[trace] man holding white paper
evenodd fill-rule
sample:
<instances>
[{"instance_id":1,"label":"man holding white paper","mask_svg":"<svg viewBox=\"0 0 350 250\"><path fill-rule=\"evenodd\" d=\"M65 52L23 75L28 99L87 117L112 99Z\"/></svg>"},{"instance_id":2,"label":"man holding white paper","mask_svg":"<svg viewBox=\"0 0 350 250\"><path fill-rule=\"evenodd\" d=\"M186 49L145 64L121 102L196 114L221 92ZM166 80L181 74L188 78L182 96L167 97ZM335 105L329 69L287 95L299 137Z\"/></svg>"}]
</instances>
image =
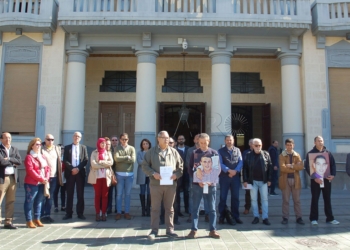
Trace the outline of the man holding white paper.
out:
<instances>
[{"instance_id":1,"label":"man holding white paper","mask_svg":"<svg viewBox=\"0 0 350 250\"><path fill-rule=\"evenodd\" d=\"M219 159L218 152L209 147L210 138L208 134L204 133L199 135L199 148L193 151L190 160L188 171L189 175L193 177L192 195L193 205L191 213L192 217L192 225L190 233L185 238L192 239L197 238L199 209L201 199L203 198L208 205L209 215L209 226L210 232L208 236L219 240L220 236L216 230L216 185L219 181L219 176L221 169Z\"/></svg>"},{"instance_id":2,"label":"man holding white paper","mask_svg":"<svg viewBox=\"0 0 350 250\"><path fill-rule=\"evenodd\" d=\"M148 150L144 157L144 160L142 164L142 169L146 175L150 177L150 182L151 204L152 208L151 215L151 231L147 238L150 240L154 240L158 235L160 215L160 210L162 199L164 204L165 212L166 236L175 237L179 236L174 231L174 226L173 222L174 216L174 212L173 205L175 197L177 184L176 180L182 176L183 166L183 161L177 150L169 146L169 134L165 131L160 131L157 138L158 142L158 145Z\"/></svg>"}]
</instances>

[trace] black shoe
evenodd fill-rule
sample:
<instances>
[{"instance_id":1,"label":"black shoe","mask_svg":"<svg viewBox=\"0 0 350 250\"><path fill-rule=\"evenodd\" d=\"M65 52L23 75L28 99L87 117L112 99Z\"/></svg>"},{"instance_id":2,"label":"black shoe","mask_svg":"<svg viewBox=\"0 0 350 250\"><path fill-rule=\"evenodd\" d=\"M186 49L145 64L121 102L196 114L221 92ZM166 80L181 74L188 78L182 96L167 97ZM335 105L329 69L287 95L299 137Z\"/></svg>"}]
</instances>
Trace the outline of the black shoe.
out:
<instances>
[{"instance_id":1,"label":"black shoe","mask_svg":"<svg viewBox=\"0 0 350 250\"><path fill-rule=\"evenodd\" d=\"M51 223L48 221L48 217L41 217L40 220L42 223Z\"/></svg>"},{"instance_id":2,"label":"black shoe","mask_svg":"<svg viewBox=\"0 0 350 250\"><path fill-rule=\"evenodd\" d=\"M65 220L72 219L72 215L69 215L67 214L61 219Z\"/></svg>"},{"instance_id":3,"label":"black shoe","mask_svg":"<svg viewBox=\"0 0 350 250\"><path fill-rule=\"evenodd\" d=\"M61 211L66 211L66 208L65 207L61 207Z\"/></svg>"},{"instance_id":4,"label":"black shoe","mask_svg":"<svg viewBox=\"0 0 350 250\"><path fill-rule=\"evenodd\" d=\"M180 225L181 223L177 220L178 221L174 221L175 226L176 225Z\"/></svg>"},{"instance_id":5,"label":"black shoe","mask_svg":"<svg viewBox=\"0 0 350 250\"><path fill-rule=\"evenodd\" d=\"M54 209L55 214L56 213L60 212L59 211L57 207Z\"/></svg>"},{"instance_id":6,"label":"black shoe","mask_svg":"<svg viewBox=\"0 0 350 250\"><path fill-rule=\"evenodd\" d=\"M301 217L297 219L296 222L297 223L301 225L305 225L305 224Z\"/></svg>"},{"instance_id":7,"label":"black shoe","mask_svg":"<svg viewBox=\"0 0 350 250\"><path fill-rule=\"evenodd\" d=\"M225 219L223 218L219 218L219 224L224 224L225 223Z\"/></svg>"},{"instance_id":8,"label":"black shoe","mask_svg":"<svg viewBox=\"0 0 350 250\"><path fill-rule=\"evenodd\" d=\"M288 225L288 219L284 218L283 219L281 223L282 224L286 225L287 223Z\"/></svg>"},{"instance_id":9,"label":"black shoe","mask_svg":"<svg viewBox=\"0 0 350 250\"><path fill-rule=\"evenodd\" d=\"M199 213L200 216L201 214L201 216L205 215L205 210L201 210Z\"/></svg>"},{"instance_id":10,"label":"black shoe","mask_svg":"<svg viewBox=\"0 0 350 250\"><path fill-rule=\"evenodd\" d=\"M12 224L5 224L4 227L4 229L18 229L18 227L17 227Z\"/></svg>"},{"instance_id":11,"label":"black shoe","mask_svg":"<svg viewBox=\"0 0 350 250\"><path fill-rule=\"evenodd\" d=\"M54 223L54 219L50 217L47 217L48 224L49 223Z\"/></svg>"},{"instance_id":12,"label":"black shoe","mask_svg":"<svg viewBox=\"0 0 350 250\"><path fill-rule=\"evenodd\" d=\"M86 218L83 214L79 214L81 215L78 215L78 218L82 220L86 220Z\"/></svg>"},{"instance_id":13,"label":"black shoe","mask_svg":"<svg viewBox=\"0 0 350 250\"><path fill-rule=\"evenodd\" d=\"M170 237L178 237L178 233L177 235L174 231L170 231L166 232L166 235Z\"/></svg>"},{"instance_id":14,"label":"black shoe","mask_svg":"<svg viewBox=\"0 0 350 250\"><path fill-rule=\"evenodd\" d=\"M185 216L180 212L179 211L178 216L183 217Z\"/></svg>"},{"instance_id":15,"label":"black shoe","mask_svg":"<svg viewBox=\"0 0 350 250\"><path fill-rule=\"evenodd\" d=\"M108 209L107 212L107 214L111 214L112 213L112 209Z\"/></svg>"},{"instance_id":16,"label":"black shoe","mask_svg":"<svg viewBox=\"0 0 350 250\"><path fill-rule=\"evenodd\" d=\"M259 218L257 217L256 216L252 222L252 224L256 224L259 223Z\"/></svg>"},{"instance_id":17,"label":"black shoe","mask_svg":"<svg viewBox=\"0 0 350 250\"><path fill-rule=\"evenodd\" d=\"M243 224L243 221L239 218L235 218L236 223L239 224Z\"/></svg>"},{"instance_id":18,"label":"black shoe","mask_svg":"<svg viewBox=\"0 0 350 250\"><path fill-rule=\"evenodd\" d=\"M154 239L158 236L158 232L152 230L148 236L148 240L152 240L150 241L156 240Z\"/></svg>"},{"instance_id":19,"label":"black shoe","mask_svg":"<svg viewBox=\"0 0 350 250\"><path fill-rule=\"evenodd\" d=\"M271 224L267 218L263 220L263 224L267 225L271 225Z\"/></svg>"}]
</instances>

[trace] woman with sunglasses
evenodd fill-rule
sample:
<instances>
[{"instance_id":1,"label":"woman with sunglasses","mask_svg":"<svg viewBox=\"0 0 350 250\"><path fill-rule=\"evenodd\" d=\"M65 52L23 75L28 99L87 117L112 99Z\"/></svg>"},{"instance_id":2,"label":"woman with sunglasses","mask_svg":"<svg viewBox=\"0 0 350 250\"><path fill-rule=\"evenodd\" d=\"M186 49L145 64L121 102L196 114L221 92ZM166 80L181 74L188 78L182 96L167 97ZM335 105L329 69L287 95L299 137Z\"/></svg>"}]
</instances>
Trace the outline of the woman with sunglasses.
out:
<instances>
[{"instance_id":1,"label":"woman with sunglasses","mask_svg":"<svg viewBox=\"0 0 350 250\"><path fill-rule=\"evenodd\" d=\"M40 138L35 138L30 141L28 146L27 153L24 162L26 174L24 181L25 196L24 207L24 211L26 219L26 224L28 228L44 227L40 220L41 212L41 208L44 197L44 193L45 185L47 184L50 177L50 169L47 162L45 157L41 153L41 142ZM34 206L34 220L32 220L32 214L33 204Z\"/></svg>"},{"instance_id":2,"label":"woman with sunglasses","mask_svg":"<svg viewBox=\"0 0 350 250\"><path fill-rule=\"evenodd\" d=\"M91 167L89 175L89 179L88 182L93 185L95 192L95 199L94 201L95 205L96 217L95 221L106 221L106 217L108 198L108 191L111 184L112 171L111 167L113 164L113 160L111 152L106 150L106 138L99 138L96 144L97 149L92 152L91 157ZM102 219L100 214L102 211Z\"/></svg>"}]
</instances>

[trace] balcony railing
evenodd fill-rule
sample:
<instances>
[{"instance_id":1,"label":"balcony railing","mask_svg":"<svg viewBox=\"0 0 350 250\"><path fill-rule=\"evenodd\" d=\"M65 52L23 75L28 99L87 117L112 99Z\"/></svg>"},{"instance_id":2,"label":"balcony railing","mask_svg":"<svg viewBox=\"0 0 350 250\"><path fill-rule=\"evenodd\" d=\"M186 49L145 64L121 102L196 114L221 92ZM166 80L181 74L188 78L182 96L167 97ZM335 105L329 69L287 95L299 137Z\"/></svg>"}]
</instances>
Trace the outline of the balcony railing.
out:
<instances>
[{"instance_id":1,"label":"balcony railing","mask_svg":"<svg viewBox=\"0 0 350 250\"><path fill-rule=\"evenodd\" d=\"M235 22L239 21L248 22L256 21L257 23L247 25L259 25L256 27L262 27L258 23L270 22L296 23L300 24L297 28L308 28L311 23L310 0L60 0L60 7L59 20L62 25L113 25L115 21L134 21L127 25L140 25L137 21L146 21L154 22L154 25L161 25L159 21L177 22L177 26L187 22L195 21L208 23L200 24L203 26L218 25L210 22L220 22L224 21ZM284 27L284 25L276 25L279 27Z\"/></svg>"},{"instance_id":2,"label":"balcony railing","mask_svg":"<svg viewBox=\"0 0 350 250\"><path fill-rule=\"evenodd\" d=\"M18 27L26 27L24 31L34 31L31 27L35 28L35 31L48 29L55 31L57 24L57 20L58 4L57 0L0 0L0 30L6 31L13 28L13 26Z\"/></svg>"},{"instance_id":3,"label":"balcony railing","mask_svg":"<svg viewBox=\"0 0 350 250\"><path fill-rule=\"evenodd\" d=\"M327 35L339 36L343 36L347 32L349 32L350 26L350 0L344 0L340 1L332 0L316 0L312 5L312 17L313 21L312 26L312 30L314 34L323 33Z\"/></svg>"}]
</instances>

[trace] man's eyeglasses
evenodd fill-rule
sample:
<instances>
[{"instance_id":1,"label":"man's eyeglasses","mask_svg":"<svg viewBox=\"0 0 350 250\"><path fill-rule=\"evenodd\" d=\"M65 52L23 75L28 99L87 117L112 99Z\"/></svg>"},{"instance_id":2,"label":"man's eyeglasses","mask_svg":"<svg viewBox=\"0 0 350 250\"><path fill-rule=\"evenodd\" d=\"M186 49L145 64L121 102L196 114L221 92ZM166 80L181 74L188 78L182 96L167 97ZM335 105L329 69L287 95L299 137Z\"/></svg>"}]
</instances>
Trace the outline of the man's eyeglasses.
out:
<instances>
[{"instance_id":1,"label":"man's eyeglasses","mask_svg":"<svg viewBox=\"0 0 350 250\"><path fill-rule=\"evenodd\" d=\"M261 147L263 145L254 145L254 147Z\"/></svg>"},{"instance_id":2,"label":"man's eyeglasses","mask_svg":"<svg viewBox=\"0 0 350 250\"><path fill-rule=\"evenodd\" d=\"M113 139L110 141L119 141L117 139Z\"/></svg>"},{"instance_id":3,"label":"man's eyeglasses","mask_svg":"<svg viewBox=\"0 0 350 250\"><path fill-rule=\"evenodd\" d=\"M48 138L45 140L50 141L54 141L54 139Z\"/></svg>"}]
</instances>

